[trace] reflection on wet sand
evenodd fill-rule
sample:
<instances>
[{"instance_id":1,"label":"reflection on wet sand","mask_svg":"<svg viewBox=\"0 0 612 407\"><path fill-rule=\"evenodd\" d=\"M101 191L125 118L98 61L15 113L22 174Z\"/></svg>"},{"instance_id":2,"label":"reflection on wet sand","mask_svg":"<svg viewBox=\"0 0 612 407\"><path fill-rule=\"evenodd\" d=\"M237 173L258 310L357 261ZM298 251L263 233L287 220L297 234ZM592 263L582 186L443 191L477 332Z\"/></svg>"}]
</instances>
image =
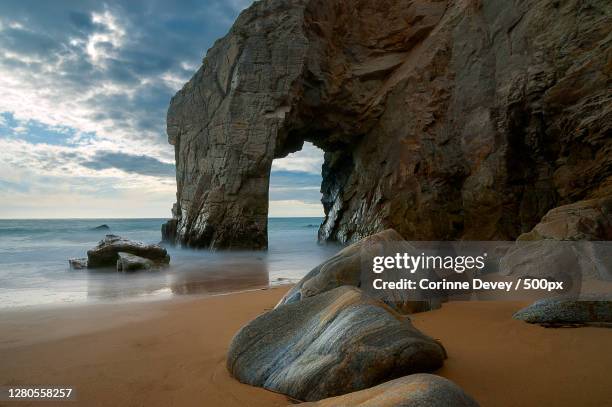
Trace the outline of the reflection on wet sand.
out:
<instances>
[{"instance_id":1,"label":"reflection on wet sand","mask_svg":"<svg viewBox=\"0 0 612 407\"><path fill-rule=\"evenodd\" d=\"M170 288L173 294L180 295L186 294L217 293L224 293L265 287L269 286L269 275L267 265L262 259L243 259L241 260L228 260L221 262L204 264L191 264L180 267L170 276Z\"/></svg>"},{"instance_id":2,"label":"reflection on wet sand","mask_svg":"<svg viewBox=\"0 0 612 407\"><path fill-rule=\"evenodd\" d=\"M268 287L270 283L268 265L263 257L241 256L237 255L230 258L226 256L220 256L216 258L212 256L177 264L161 270L130 273L117 273L113 269L87 270L87 298L97 300L111 300L133 298L155 295L216 294L233 292Z\"/></svg>"}]
</instances>

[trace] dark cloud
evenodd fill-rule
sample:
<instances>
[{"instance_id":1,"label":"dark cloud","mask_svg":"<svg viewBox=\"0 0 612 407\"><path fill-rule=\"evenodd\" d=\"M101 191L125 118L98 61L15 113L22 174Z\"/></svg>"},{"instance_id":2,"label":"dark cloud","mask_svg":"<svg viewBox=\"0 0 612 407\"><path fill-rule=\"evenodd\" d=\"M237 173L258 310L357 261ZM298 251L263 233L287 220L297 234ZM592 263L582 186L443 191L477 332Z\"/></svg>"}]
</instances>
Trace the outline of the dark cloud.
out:
<instances>
[{"instance_id":1,"label":"dark cloud","mask_svg":"<svg viewBox=\"0 0 612 407\"><path fill-rule=\"evenodd\" d=\"M87 102L87 107L108 118L119 118L115 126L124 130L127 122L131 127L131 138L140 139L153 131L157 134L157 143L166 145L164 118L170 98L195 71L207 49L220 37L226 33L238 14L237 1L215 0L193 1L131 0L102 2L91 0L74 1L70 0L38 1L30 0L2 0L0 4L0 54L8 50L9 57L0 59L0 69L17 69L35 79L39 88L50 88L69 98L75 93L82 94L111 86L125 90L125 97L97 95ZM117 34L104 18L106 12L122 34L120 44L107 37ZM104 56L100 62L92 60L91 50ZM179 78L179 81L166 81L167 77ZM90 40L97 35L98 39L93 46Z\"/></svg>"},{"instance_id":2,"label":"dark cloud","mask_svg":"<svg viewBox=\"0 0 612 407\"><path fill-rule=\"evenodd\" d=\"M81 163L81 165L87 168L100 171L101 170L115 168L130 173L161 177L174 177L175 173L175 165L162 162L155 158L142 155L135 155L120 153L99 151L92 160Z\"/></svg>"},{"instance_id":3,"label":"dark cloud","mask_svg":"<svg viewBox=\"0 0 612 407\"><path fill-rule=\"evenodd\" d=\"M0 37L0 47L11 52L27 56L41 58L56 52L61 45L57 43L54 39L44 34L25 30L18 28L9 28L2 30Z\"/></svg>"}]
</instances>

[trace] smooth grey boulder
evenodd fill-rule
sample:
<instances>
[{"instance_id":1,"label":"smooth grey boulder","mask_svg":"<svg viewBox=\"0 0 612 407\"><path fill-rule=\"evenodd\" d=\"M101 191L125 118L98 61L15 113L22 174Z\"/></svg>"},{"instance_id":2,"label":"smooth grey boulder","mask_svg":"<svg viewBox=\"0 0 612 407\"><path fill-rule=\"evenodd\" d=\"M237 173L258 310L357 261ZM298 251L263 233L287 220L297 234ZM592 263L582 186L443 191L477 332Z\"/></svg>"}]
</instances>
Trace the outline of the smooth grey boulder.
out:
<instances>
[{"instance_id":1,"label":"smooth grey boulder","mask_svg":"<svg viewBox=\"0 0 612 407\"><path fill-rule=\"evenodd\" d=\"M165 248L154 244L146 244L139 242L128 240L115 235L106 235L105 239L101 240L97 246L87 252L88 258L88 268L105 267L112 267L116 266L119 252L127 253L142 257L150 260L157 264L169 264L170 258Z\"/></svg>"},{"instance_id":2,"label":"smooth grey boulder","mask_svg":"<svg viewBox=\"0 0 612 407\"><path fill-rule=\"evenodd\" d=\"M552 298L540 300L514 314L513 318L530 323L550 325L578 324L601 323L612 323L612 297L602 298L574 299Z\"/></svg>"},{"instance_id":3,"label":"smooth grey boulder","mask_svg":"<svg viewBox=\"0 0 612 407\"><path fill-rule=\"evenodd\" d=\"M354 287L343 286L298 302L278 307L260 316L242 328L233 339L227 356L227 367L230 373L241 382L288 395L299 400L312 401L365 389L395 378L414 373L432 371L442 366L446 355L442 345L413 327L408 317L400 315L381 302L373 299Z\"/></svg>"},{"instance_id":4,"label":"smooth grey boulder","mask_svg":"<svg viewBox=\"0 0 612 407\"><path fill-rule=\"evenodd\" d=\"M88 259L86 258L70 258L68 261L71 269L79 270L82 269L86 269L88 266Z\"/></svg>"},{"instance_id":5,"label":"smooth grey boulder","mask_svg":"<svg viewBox=\"0 0 612 407\"><path fill-rule=\"evenodd\" d=\"M372 280L382 276L373 273L371 269L373 257L384 254L407 253L418 253L411 245L404 241L401 235L392 229L388 229L363 239L341 250L335 255L313 269L294 286L281 300L277 306L292 303L333 289L343 285L348 285L358 287L372 296L381 300L401 313L410 313L424 311L439 308L442 301L445 297L441 295L431 295L427 296L414 290L391 290L381 291L372 289ZM393 277L418 278L424 277L421 275L413 276L408 273L404 273L400 276ZM437 279L436 275L430 271L427 277L431 279ZM383 278L387 279L392 278L387 272Z\"/></svg>"},{"instance_id":6,"label":"smooth grey boulder","mask_svg":"<svg viewBox=\"0 0 612 407\"><path fill-rule=\"evenodd\" d=\"M116 264L116 268L118 272L129 272L141 270L147 270L151 269L155 267L155 263L148 259L138 256L122 252L118 252L118 259Z\"/></svg>"},{"instance_id":7,"label":"smooth grey boulder","mask_svg":"<svg viewBox=\"0 0 612 407\"><path fill-rule=\"evenodd\" d=\"M453 382L440 376L428 374L415 374L396 379L371 388L344 395L326 399L316 402L301 403L302 406L319 407L352 407L356 406L363 407L477 407L478 403Z\"/></svg>"}]
</instances>

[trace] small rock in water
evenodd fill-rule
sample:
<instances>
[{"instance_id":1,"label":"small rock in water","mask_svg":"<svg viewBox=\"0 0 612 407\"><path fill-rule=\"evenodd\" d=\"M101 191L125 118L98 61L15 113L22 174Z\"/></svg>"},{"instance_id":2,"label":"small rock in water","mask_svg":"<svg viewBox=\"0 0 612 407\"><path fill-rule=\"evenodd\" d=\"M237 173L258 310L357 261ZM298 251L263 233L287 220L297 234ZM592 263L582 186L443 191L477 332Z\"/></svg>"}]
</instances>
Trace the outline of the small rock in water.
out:
<instances>
[{"instance_id":1,"label":"small rock in water","mask_svg":"<svg viewBox=\"0 0 612 407\"><path fill-rule=\"evenodd\" d=\"M100 225L91 229L92 230L96 231L105 230L110 230L110 227L108 226L109 225L104 224Z\"/></svg>"},{"instance_id":2,"label":"small rock in water","mask_svg":"<svg viewBox=\"0 0 612 407\"><path fill-rule=\"evenodd\" d=\"M355 406L366 407L471 407L477 407L478 403L468 395L456 384L445 378L430 374L415 374L396 379L371 388L340 396L309 403L301 403L302 406L321 407Z\"/></svg>"},{"instance_id":3,"label":"small rock in water","mask_svg":"<svg viewBox=\"0 0 612 407\"><path fill-rule=\"evenodd\" d=\"M148 270L154 267L155 263L148 259L127 253L119 252L118 255L119 257L117 261L116 266L118 272L128 272L142 270Z\"/></svg>"},{"instance_id":4,"label":"small rock in water","mask_svg":"<svg viewBox=\"0 0 612 407\"><path fill-rule=\"evenodd\" d=\"M80 269L86 269L88 266L88 259L86 258L72 258L68 260L71 269L79 270Z\"/></svg>"},{"instance_id":5,"label":"small rock in water","mask_svg":"<svg viewBox=\"0 0 612 407\"><path fill-rule=\"evenodd\" d=\"M158 245L152 244L146 244L139 242L128 240L115 235L106 235L105 239L99 242L97 246L87 252L89 268L104 267L112 267L116 265L120 252L132 254L150 260L155 263L161 265L170 263L170 258L166 249Z\"/></svg>"}]
</instances>

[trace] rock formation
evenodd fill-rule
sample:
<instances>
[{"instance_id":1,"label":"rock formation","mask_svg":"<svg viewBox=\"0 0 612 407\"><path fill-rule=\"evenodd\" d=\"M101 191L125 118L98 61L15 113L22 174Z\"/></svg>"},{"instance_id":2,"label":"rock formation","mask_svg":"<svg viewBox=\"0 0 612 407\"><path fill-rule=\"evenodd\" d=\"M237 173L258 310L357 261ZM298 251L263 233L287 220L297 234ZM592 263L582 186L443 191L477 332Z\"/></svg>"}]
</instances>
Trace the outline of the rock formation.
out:
<instances>
[{"instance_id":1,"label":"rock formation","mask_svg":"<svg viewBox=\"0 0 612 407\"><path fill-rule=\"evenodd\" d=\"M348 407L352 406L369 407L478 407L478 403L469 396L456 384L442 377L429 374L414 374L390 381L368 389L344 395L322 400L318 402L300 403L304 407Z\"/></svg>"},{"instance_id":2,"label":"rock formation","mask_svg":"<svg viewBox=\"0 0 612 407\"><path fill-rule=\"evenodd\" d=\"M120 258L119 253L121 252L138 256L149 260L156 264L169 264L170 258L166 249L158 245L152 244L146 244L139 242L128 240L115 235L106 235L105 239L101 240L97 246L87 251L88 260L87 263L88 268L107 267L117 267L117 262Z\"/></svg>"},{"instance_id":3,"label":"rock formation","mask_svg":"<svg viewBox=\"0 0 612 407\"><path fill-rule=\"evenodd\" d=\"M71 258L68 260L70 269L79 270L88 268L88 259L86 258Z\"/></svg>"},{"instance_id":4,"label":"rock formation","mask_svg":"<svg viewBox=\"0 0 612 407\"><path fill-rule=\"evenodd\" d=\"M118 258L116 264L116 270L119 272L129 272L141 270L149 270L155 267L156 264L151 260L146 258L123 252L118 252Z\"/></svg>"},{"instance_id":5,"label":"rock formation","mask_svg":"<svg viewBox=\"0 0 612 407\"><path fill-rule=\"evenodd\" d=\"M612 325L612 297L609 293L608 295L602 295L592 298L584 298L580 300L573 299L553 298L544 299L537 301L533 304L515 313L513 317L526 322L553 326L557 325L598 323Z\"/></svg>"},{"instance_id":6,"label":"rock formation","mask_svg":"<svg viewBox=\"0 0 612 407\"><path fill-rule=\"evenodd\" d=\"M532 230L519 236L518 240L523 241L547 239L551 240L594 241L612 241L612 195L603 198L581 201L555 208L548 212Z\"/></svg>"},{"instance_id":7,"label":"rock formation","mask_svg":"<svg viewBox=\"0 0 612 407\"><path fill-rule=\"evenodd\" d=\"M267 242L268 183L272 161L300 149L306 140L325 150L322 190L326 218L319 231L319 239L350 242L391 227L410 240L472 239L477 240L512 240L533 228L552 207L612 195L612 95L610 91L612 4L607 0L529 0L519 2L500 0L260 0L242 13L228 34L214 44L195 75L172 99L167 118L168 141L175 146L178 191L172 219L163 228L164 239L194 247L227 248L266 248Z\"/></svg>"},{"instance_id":8,"label":"rock formation","mask_svg":"<svg viewBox=\"0 0 612 407\"><path fill-rule=\"evenodd\" d=\"M230 373L241 382L261 387L288 395L299 400L312 401L361 390L412 373L431 371L441 367L446 354L442 345L422 333L412 326L409 319L398 314L381 302L369 297L355 287L344 286L295 303L283 305L258 317L242 328L233 339L227 357L227 366Z\"/></svg>"},{"instance_id":9,"label":"rock formation","mask_svg":"<svg viewBox=\"0 0 612 407\"><path fill-rule=\"evenodd\" d=\"M389 229L363 239L343 249L335 255L313 269L296 284L281 300L277 306L292 303L333 289L343 285L348 285L358 287L372 297L381 300L400 313L411 313L431 310L439 308L442 301L446 299L445 295L438 293L434 294L422 292L417 290L373 290L372 285L372 280L381 277L371 271L373 257L388 253L409 253L417 251L394 230ZM385 278L388 282L400 278L409 279L413 276L409 273L403 273L399 276L393 276L386 272ZM418 279L426 277L433 281L440 279L433 271L429 271L427 275L419 275Z\"/></svg>"}]
</instances>

